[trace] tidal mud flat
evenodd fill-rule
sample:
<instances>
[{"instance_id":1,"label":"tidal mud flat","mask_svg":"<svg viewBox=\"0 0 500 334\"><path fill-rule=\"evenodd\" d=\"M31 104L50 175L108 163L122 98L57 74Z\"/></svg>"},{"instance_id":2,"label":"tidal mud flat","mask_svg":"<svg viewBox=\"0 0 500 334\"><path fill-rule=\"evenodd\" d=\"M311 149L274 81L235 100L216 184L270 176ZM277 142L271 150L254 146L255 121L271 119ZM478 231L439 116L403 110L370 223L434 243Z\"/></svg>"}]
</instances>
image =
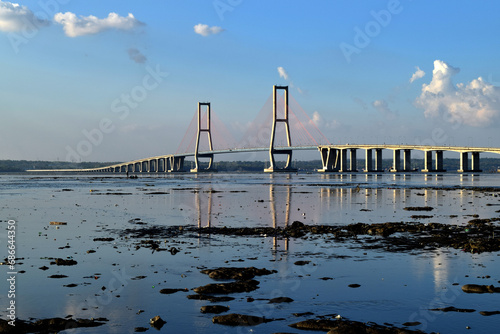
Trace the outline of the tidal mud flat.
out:
<instances>
[{"instance_id":1,"label":"tidal mud flat","mask_svg":"<svg viewBox=\"0 0 500 334\"><path fill-rule=\"evenodd\" d=\"M19 327L27 332L49 330L72 333L184 332L189 333L293 333L341 332L369 330L374 333L434 332L447 333L495 333L499 310L500 270L496 264L498 260L500 192L496 178L470 176L460 184L454 176L433 177L429 180L419 176L351 177L347 179L314 175L223 175L178 175L174 177L133 179L82 177L7 177L2 180L2 221L15 220L18 228L16 262L16 309ZM7 319L8 295L1 293L2 319ZM1 267L7 277L8 266Z\"/></svg>"}]
</instances>

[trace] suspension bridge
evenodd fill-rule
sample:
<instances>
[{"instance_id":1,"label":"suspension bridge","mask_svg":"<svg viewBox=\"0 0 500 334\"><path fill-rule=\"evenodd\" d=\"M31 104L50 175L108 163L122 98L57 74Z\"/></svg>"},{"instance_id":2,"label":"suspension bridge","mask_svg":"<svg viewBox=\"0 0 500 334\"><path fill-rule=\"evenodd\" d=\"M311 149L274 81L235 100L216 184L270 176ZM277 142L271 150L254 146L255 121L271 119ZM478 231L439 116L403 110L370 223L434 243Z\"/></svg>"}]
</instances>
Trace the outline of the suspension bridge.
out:
<instances>
[{"instance_id":1,"label":"suspension bridge","mask_svg":"<svg viewBox=\"0 0 500 334\"><path fill-rule=\"evenodd\" d=\"M413 172L411 165L411 153L415 150L424 152L424 167L421 172L445 172L443 165L443 152L457 152L460 157L460 166L457 172L481 172L480 163L480 153L493 153L500 154L500 148L416 145L369 144L351 144L339 145L331 144L318 128L315 123L289 95L287 86L274 86L272 94L272 115L269 111L270 98L261 112L266 120L261 124L254 122L250 128L255 132L244 134L244 140L230 148L226 140L229 136L227 131L222 131L222 137L219 141L226 141L216 148L211 134L218 133L212 129L213 115L210 102L199 102L197 111L176 153L156 156L96 168L76 169L30 170L26 172L82 172L105 173L140 173L207 172L214 171L213 164L214 156L221 154L244 153L267 151L269 155L269 167L264 169L265 172L295 172L291 165L293 151L302 150L319 150L322 165L317 172L357 172L357 150L365 150L365 172L382 172L382 150L393 150L392 172ZM188 156L194 158L194 168L187 170L185 166L185 160ZM279 166L276 159L278 155L286 155L286 161ZM201 166L200 159L208 159L208 166ZM299 141L300 145L292 145L292 137ZM220 125L218 130L224 130L224 126ZM189 145L184 145L190 136ZM198 130L193 131L193 123ZM293 107L289 106L292 100Z\"/></svg>"}]
</instances>

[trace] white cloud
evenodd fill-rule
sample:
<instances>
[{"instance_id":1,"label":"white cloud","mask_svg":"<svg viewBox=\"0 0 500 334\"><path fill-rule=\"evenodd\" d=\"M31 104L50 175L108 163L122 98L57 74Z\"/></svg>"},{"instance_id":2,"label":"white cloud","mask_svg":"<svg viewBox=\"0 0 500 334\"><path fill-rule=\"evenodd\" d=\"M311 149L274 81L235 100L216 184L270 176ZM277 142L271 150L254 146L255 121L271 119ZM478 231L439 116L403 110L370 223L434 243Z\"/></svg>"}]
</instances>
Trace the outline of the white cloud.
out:
<instances>
[{"instance_id":1,"label":"white cloud","mask_svg":"<svg viewBox=\"0 0 500 334\"><path fill-rule=\"evenodd\" d=\"M218 34L224 31L225 30L220 27L216 26L209 27L208 25L199 23L200 24L195 25L194 28L195 33L199 34L203 36L206 36Z\"/></svg>"},{"instance_id":2,"label":"white cloud","mask_svg":"<svg viewBox=\"0 0 500 334\"><path fill-rule=\"evenodd\" d=\"M452 82L452 77L458 73L461 69L453 67L441 60L435 60L432 81L428 84L423 84L421 94L415 101L416 106L423 109L425 117L433 117L442 116L446 121L456 124L466 124L472 126L486 126L495 120L498 116L500 112L500 87L495 86L485 81L480 77L467 84L460 83L455 86Z\"/></svg>"},{"instance_id":3,"label":"white cloud","mask_svg":"<svg viewBox=\"0 0 500 334\"><path fill-rule=\"evenodd\" d=\"M75 13L68 12L65 13L57 13L54 17L54 21L62 25L66 35L70 37L75 37L99 33L110 29L123 30L131 30L144 24L135 18L130 12L127 17L122 17L115 13L110 13L107 18L101 19L94 16L83 16L77 17Z\"/></svg>"},{"instance_id":4,"label":"white cloud","mask_svg":"<svg viewBox=\"0 0 500 334\"><path fill-rule=\"evenodd\" d=\"M0 1L0 31L9 32L16 32L20 31L24 29L28 29L32 30L35 26L36 28L49 25L49 21L38 18L34 14L28 7L24 6L14 3L4 1Z\"/></svg>"},{"instance_id":5,"label":"white cloud","mask_svg":"<svg viewBox=\"0 0 500 334\"><path fill-rule=\"evenodd\" d=\"M410 83L412 83L416 80L417 80L425 76L425 72L422 70L417 66L416 68L416 72L414 73L410 79Z\"/></svg>"},{"instance_id":6,"label":"white cloud","mask_svg":"<svg viewBox=\"0 0 500 334\"><path fill-rule=\"evenodd\" d=\"M147 57L140 52L137 48L130 48L127 50L128 56L129 54L130 59L137 63L144 63L147 61Z\"/></svg>"},{"instance_id":7,"label":"white cloud","mask_svg":"<svg viewBox=\"0 0 500 334\"><path fill-rule=\"evenodd\" d=\"M386 100L377 100L372 103L372 105L373 107L388 119L393 119L396 117L397 113L390 109L390 108Z\"/></svg>"},{"instance_id":8,"label":"white cloud","mask_svg":"<svg viewBox=\"0 0 500 334\"><path fill-rule=\"evenodd\" d=\"M279 74L279 76L286 80L288 80L289 76L285 69L281 66L277 68L277 70Z\"/></svg>"},{"instance_id":9,"label":"white cloud","mask_svg":"<svg viewBox=\"0 0 500 334\"><path fill-rule=\"evenodd\" d=\"M321 115L318 111L314 111L311 119L310 122L311 123L318 128L336 129L340 128L341 124L336 120L329 121L325 121Z\"/></svg>"}]
</instances>

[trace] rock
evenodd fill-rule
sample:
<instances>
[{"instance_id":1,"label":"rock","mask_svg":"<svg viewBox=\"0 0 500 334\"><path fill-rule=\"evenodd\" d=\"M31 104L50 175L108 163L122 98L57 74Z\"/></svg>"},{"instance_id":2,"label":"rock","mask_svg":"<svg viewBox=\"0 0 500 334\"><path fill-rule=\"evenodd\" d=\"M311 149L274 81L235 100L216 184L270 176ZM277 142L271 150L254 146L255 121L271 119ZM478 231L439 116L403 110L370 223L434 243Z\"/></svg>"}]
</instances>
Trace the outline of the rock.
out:
<instances>
[{"instance_id":1,"label":"rock","mask_svg":"<svg viewBox=\"0 0 500 334\"><path fill-rule=\"evenodd\" d=\"M462 286L462 290L467 293L500 293L500 287L495 287L492 285L482 285L472 284L469 284Z\"/></svg>"},{"instance_id":2,"label":"rock","mask_svg":"<svg viewBox=\"0 0 500 334\"><path fill-rule=\"evenodd\" d=\"M93 241L114 241L115 239L111 237L108 237L104 238L94 238Z\"/></svg>"},{"instance_id":3,"label":"rock","mask_svg":"<svg viewBox=\"0 0 500 334\"><path fill-rule=\"evenodd\" d=\"M500 314L500 311L480 311L479 313L484 316L487 316L496 315Z\"/></svg>"},{"instance_id":4,"label":"rock","mask_svg":"<svg viewBox=\"0 0 500 334\"><path fill-rule=\"evenodd\" d=\"M291 298L287 297L276 297L278 298L274 298L270 299L268 303L289 303L295 301Z\"/></svg>"},{"instance_id":5,"label":"rock","mask_svg":"<svg viewBox=\"0 0 500 334\"><path fill-rule=\"evenodd\" d=\"M216 296L212 296L201 294L198 294L194 295L188 295L187 297L188 299L197 300L207 300L211 302L227 302L235 299L234 297L226 296L219 296L221 297Z\"/></svg>"},{"instance_id":6,"label":"rock","mask_svg":"<svg viewBox=\"0 0 500 334\"><path fill-rule=\"evenodd\" d=\"M15 322L15 326L8 325L8 320L0 319L0 333L49 333L63 331L67 329L83 327L97 327L102 325L109 320L105 318L93 319L76 319L51 318L47 319L43 319L33 322L29 322L18 319Z\"/></svg>"},{"instance_id":7,"label":"rock","mask_svg":"<svg viewBox=\"0 0 500 334\"><path fill-rule=\"evenodd\" d=\"M456 308L452 306L448 306L450 307L441 308L429 309L432 311L453 312L458 312L471 313L477 311L473 309L462 309Z\"/></svg>"},{"instance_id":8,"label":"rock","mask_svg":"<svg viewBox=\"0 0 500 334\"><path fill-rule=\"evenodd\" d=\"M416 331L405 329L389 326L384 326L369 322L370 323L365 323L341 319L336 320L316 319L310 319L290 325L292 327L297 329L322 331L324 332L328 331L328 334L355 334L359 333L382 334L400 334L423 333L420 331Z\"/></svg>"},{"instance_id":9,"label":"rock","mask_svg":"<svg viewBox=\"0 0 500 334\"><path fill-rule=\"evenodd\" d=\"M301 266L305 265L310 263L312 261L308 261L302 260L300 261L296 261L294 264L294 265Z\"/></svg>"},{"instance_id":10,"label":"rock","mask_svg":"<svg viewBox=\"0 0 500 334\"><path fill-rule=\"evenodd\" d=\"M70 266L78 264L76 263L78 262L72 259L66 259L58 258L55 260L55 264L61 266Z\"/></svg>"},{"instance_id":11,"label":"rock","mask_svg":"<svg viewBox=\"0 0 500 334\"><path fill-rule=\"evenodd\" d=\"M166 289L161 289L160 292L162 294L171 294L181 291L187 292L187 290L185 289L176 289L164 288Z\"/></svg>"},{"instance_id":12,"label":"rock","mask_svg":"<svg viewBox=\"0 0 500 334\"><path fill-rule=\"evenodd\" d=\"M212 322L218 324L226 325L231 326L253 326L272 321L272 319L266 319L262 317L254 316L240 314L236 314L231 314L219 316L212 317Z\"/></svg>"},{"instance_id":13,"label":"rock","mask_svg":"<svg viewBox=\"0 0 500 334\"><path fill-rule=\"evenodd\" d=\"M49 269L49 267L45 266L40 267L39 269L44 271Z\"/></svg>"},{"instance_id":14,"label":"rock","mask_svg":"<svg viewBox=\"0 0 500 334\"><path fill-rule=\"evenodd\" d=\"M218 314L229 311L229 307L218 305L208 305L206 306L202 306L200 310L202 314L203 313L211 313Z\"/></svg>"},{"instance_id":15,"label":"rock","mask_svg":"<svg viewBox=\"0 0 500 334\"><path fill-rule=\"evenodd\" d=\"M416 321L412 322L407 322L403 323L403 326L407 326L409 327L413 326L417 326L421 324L420 322Z\"/></svg>"},{"instance_id":16,"label":"rock","mask_svg":"<svg viewBox=\"0 0 500 334\"><path fill-rule=\"evenodd\" d=\"M150 325L155 328L157 329L161 329L166 322L158 315L150 319Z\"/></svg>"},{"instance_id":17,"label":"rock","mask_svg":"<svg viewBox=\"0 0 500 334\"><path fill-rule=\"evenodd\" d=\"M410 211L431 211L435 208L427 206L426 206L422 207L407 207L403 208L403 210Z\"/></svg>"},{"instance_id":18,"label":"rock","mask_svg":"<svg viewBox=\"0 0 500 334\"><path fill-rule=\"evenodd\" d=\"M246 281L240 281L227 283L209 284L204 286L198 287L194 289L195 292L201 294L226 294L244 292L250 292L258 289L259 282L255 280L248 280Z\"/></svg>"},{"instance_id":19,"label":"rock","mask_svg":"<svg viewBox=\"0 0 500 334\"><path fill-rule=\"evenodd\" d=\"M68 276L61 274L55 274L47 277L50 278L64 278L68 277Z\"/></svg>"},{"instance_id":20,"label":"rock","mask_svg":"<svg viewBox=\"0 0 500 334\"><path fill-rule=\"evenodd\" d=\"M67 225L67 222L62 222L52 221L51 220L50 225Z\"/></svg>"},{"instance_id":21,"label":"rock","mask_svg":"<svg viewBox=\"0 0 500 334\"><path fill-rule=\"evenodd\" d=\"M260 269L253 267L240 268L236 267L220 267L222 268L210 269L206 269L201 271L201 273L206 274L213 279L227 279L244 280L248 280L252 279L256 276L270 275L278 272L275 270L268 270L264 268Z\"/></svg>"}]
</instances>

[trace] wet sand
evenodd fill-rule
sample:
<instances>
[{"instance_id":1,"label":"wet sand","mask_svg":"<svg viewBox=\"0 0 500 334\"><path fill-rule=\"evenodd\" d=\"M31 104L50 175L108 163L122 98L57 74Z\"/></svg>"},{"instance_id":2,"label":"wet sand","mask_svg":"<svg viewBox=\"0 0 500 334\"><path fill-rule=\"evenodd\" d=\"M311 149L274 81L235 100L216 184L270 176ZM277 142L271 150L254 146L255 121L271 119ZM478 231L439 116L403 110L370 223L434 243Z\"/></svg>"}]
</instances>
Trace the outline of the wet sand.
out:
<instances>
[{"instance_id":1,"label":"wet sand","mask_svg":"<svg viewBox=\"0 0 500 334\"><path fill-rule=\"evenodd\" d=\"M72 329L71 333L133 333L136 329L156 332L149 320L158 315L166 322L159 332L200 333L235 333L258 332L318 333L314 331L293 328L289 326L305 320L345 320L439 333L495 333L499 315L493 312L500 310L497 293L466 293L461 288L467 284L500 286L500 270L495 264L499 254L496 249L476 249L429 242L429 230L446 230L445 226L465 239L482 238L495 246L499 239L494 233L498 226L500 183L492 176L357 175L341 176L297 175L222 174L218 175L152 177L127 180L123 178L2 176L2 221L15 220L17 229L16 316L25 321L53 318L101 319L103 324L98 327ZM232 300L192 298L197 288L211 284L236 282L234 278L212 278L201 271L222 267L252 267L270 270L271 274L253 277L253 290L245 288L240 292L207 294L212 297L232 297ZM249 326L228 326L213 322L213 317L233 313L272 320ZM420 226L419 248L407 242L404 247L391 247L390 239L412 241L417 233L393 230L394 226ZM7 319L7 285L0 297L2 319ZM230 308L219 314L203 312L216 305ZM380 224L386 229L371 228L366 224ZM286 302L269 302L277 298L292 299ZM253 233L230 233L247 228ZM3 233L1 245L7 245L7 236ZM3 274L7 278L8 266L1 266ZM407 208L433 208L425 212Z\"/></svg>"}]
</instances>

